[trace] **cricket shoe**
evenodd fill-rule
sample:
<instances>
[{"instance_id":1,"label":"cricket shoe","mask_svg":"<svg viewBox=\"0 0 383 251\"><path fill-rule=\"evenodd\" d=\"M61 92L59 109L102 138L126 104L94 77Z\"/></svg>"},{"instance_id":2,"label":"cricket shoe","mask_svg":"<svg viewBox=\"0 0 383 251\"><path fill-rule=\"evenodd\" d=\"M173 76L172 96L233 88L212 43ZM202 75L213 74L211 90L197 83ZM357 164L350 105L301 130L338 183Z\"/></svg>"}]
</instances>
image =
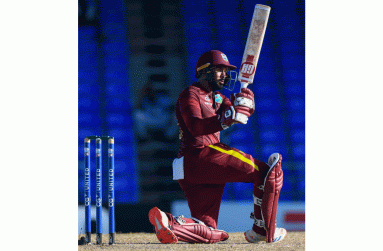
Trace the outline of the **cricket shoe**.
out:
<instances>
[{"instance_id":1,"label":"cricket shoe","mask_svg":"<svg viewBox=\"0 0 383 251\"><path fill-rule=\"evenodd\" d=\"M174 244L178 242L178 239L176 235L170 230L169 221L169 220L166 214L156 207L155 207L150 210L148 215L150 223L154 226L156 235L159 241L164 244L170 244L174 243Z\"/></svg>"},{"instance_id":2,"label":"cricket shoe","mask_svg":"<svg viewBox=\"0 0 383 251\"><path fill-rule=\"evenodd\" d=\"M245 237L246 240L251 243L257 243L261 241L266 241L266 236L262 236L251 229L244 233ZM279 242L280 241L284 239L287 234L287 231L283 228L276 228L274 235L273 243Z\"/></svg>"}]
</instances>

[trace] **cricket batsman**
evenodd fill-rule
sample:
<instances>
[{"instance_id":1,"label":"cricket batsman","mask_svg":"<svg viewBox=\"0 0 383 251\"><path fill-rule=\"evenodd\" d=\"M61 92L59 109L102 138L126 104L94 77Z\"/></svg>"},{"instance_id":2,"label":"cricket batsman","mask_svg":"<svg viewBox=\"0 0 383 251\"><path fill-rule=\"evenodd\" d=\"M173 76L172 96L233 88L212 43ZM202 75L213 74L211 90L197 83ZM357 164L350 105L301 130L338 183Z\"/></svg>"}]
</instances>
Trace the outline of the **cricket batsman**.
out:
<instances>
[{"instance_id":1,"label":"cricket batsman","mask_svg":"<svg viewBox=\"0 0 383 251\"><path fill-rule=\"evenodd\" d=\"M180 147L177 158L173 162L173 179L178 181L187 199L192 218L176 217L155 207L149 211L149 220L155 229L156 235L161 243L176 243L180 241L191 243L213 243L227 240L229 236L227 232L217 229L217 223L223 191L226 183L231 182L237 182L254 183L253 189L254 211L250 214L254 221L252 228L244 233L245 239L251 243L265 241L269 243L281 241L287 234L285 229L276 227L276 215L279 196L283 181L283 173L281 168L282 156L278 153L271 154L267 163L261 161L239 150L220 143L220 132L234 125L239 126L247 123L248 119L254 112L254 94L249 88L242 88L240 93L231 94L230 100L218 91L230 86L237 80L230 77L237 67L230 64L226 55L218 50L212 50L201 55L196 64L195 75L198 81L184 89L179 96L176 106L176 115L180 131ZM233 221L238 220L233 213ZM242 130L248 130L244 126Z\"/></svg>"}]
</instances>

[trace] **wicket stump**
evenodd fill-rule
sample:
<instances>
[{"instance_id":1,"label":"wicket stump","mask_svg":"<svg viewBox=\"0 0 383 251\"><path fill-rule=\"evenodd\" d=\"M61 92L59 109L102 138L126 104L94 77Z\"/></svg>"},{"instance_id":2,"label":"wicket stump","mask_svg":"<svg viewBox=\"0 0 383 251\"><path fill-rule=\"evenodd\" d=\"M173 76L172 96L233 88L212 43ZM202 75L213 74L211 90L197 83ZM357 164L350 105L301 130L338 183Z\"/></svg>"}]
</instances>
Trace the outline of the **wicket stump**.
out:
<instances>
[{"instance_id":1,"label":"wicket stump","mask_svg":"<svg viewBox=\"0 0 383 251\"><path fill-rule=\"evenodd\" d=\"M102 140L108 140L108 197L109 219L109 244L115 244L115 221L114 206L115 202L114 195L114 138L109 136L90 136L85 138L84 145L85 169L84 167L85 177L84 195L85 199L85 240L87 244L91 242L91 178L90 155L91 141L92 139L96 140L96 244L102 244L102 203L103 205L102 196L102 166Z\"/></svg>"}]
</instances>

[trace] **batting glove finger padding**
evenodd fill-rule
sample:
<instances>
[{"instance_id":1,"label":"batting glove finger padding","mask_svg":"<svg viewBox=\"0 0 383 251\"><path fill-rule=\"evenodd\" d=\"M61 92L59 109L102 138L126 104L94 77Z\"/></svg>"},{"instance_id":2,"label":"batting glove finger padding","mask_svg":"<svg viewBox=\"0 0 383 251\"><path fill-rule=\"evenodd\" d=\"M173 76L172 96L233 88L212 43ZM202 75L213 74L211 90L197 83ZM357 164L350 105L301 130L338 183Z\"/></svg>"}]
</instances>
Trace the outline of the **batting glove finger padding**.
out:
<instances>
[{"instance_id":1,"label":"batting glove finger padding","mask_svg":"<svg viewBox=\"0 0 383 251\"><path fill-rule=\"evenodd\" d=\"M234 108L237 113L240 113L248 117L250 117L252 113L251 109L246 107L240 106L235 106Z\"/></svg>"},{"instance_id":2,"label":"batting glove finger padding","mask_svg":"<svg viewBox=\"0 0 383 251\"><path fill-rule=\"evenodd\" d=\"M234 101L234 105L237 106L242 106L247 107L251 109L255 108L254 107L254 101L251 99L244 97L236 97L236 99Z\"/></svg>"},{"instance_id":3,"label":"batting glove finger padding","mask_svg":"<svg viewBox=\"0 0 383 251\"><path fill-rule=\"evenodd\" d=\"M241 91L241 93L246 94L252 97L252 99L254 99L254 95L251 89L247 88L242 88Z\"/></svg>"},{"instance_id":4,"label":"batting glove finger padding","mask_svg":"<svg viewBox=\"0 0 383 251\"><path fill-rule=\"evenodd\" d=\"M254 113L254 95L252 91L250 89L246 88L242 88L240 93L231 94L231 101L234 105L237 111L238 106L239 107L244 107L248 108L249 116Z\"/></svg>"}]
</instances>

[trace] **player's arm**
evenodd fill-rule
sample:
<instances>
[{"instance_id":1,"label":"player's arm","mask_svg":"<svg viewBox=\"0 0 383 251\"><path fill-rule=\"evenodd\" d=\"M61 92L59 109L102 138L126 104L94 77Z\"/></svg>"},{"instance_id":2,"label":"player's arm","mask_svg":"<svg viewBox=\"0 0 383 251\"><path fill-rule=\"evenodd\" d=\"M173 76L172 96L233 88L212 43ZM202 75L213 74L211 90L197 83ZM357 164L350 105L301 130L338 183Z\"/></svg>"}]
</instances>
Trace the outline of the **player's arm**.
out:
<instances>
[{"instance_id":1,"label":"player's arm","mask_svg":"<svg viewBox=\"0 0 383 251\"><path fill-rule=\"evenodd\" d=\"M197 95L191 92L187 92L179 98L179 102L182 118L190 133L194 136L206 135L215 133L223 130L220 120L219 116L217 115L210 117L206 118L202 118L201 108L199 99L198 99Z\"/></svg>"}]
</instances>

